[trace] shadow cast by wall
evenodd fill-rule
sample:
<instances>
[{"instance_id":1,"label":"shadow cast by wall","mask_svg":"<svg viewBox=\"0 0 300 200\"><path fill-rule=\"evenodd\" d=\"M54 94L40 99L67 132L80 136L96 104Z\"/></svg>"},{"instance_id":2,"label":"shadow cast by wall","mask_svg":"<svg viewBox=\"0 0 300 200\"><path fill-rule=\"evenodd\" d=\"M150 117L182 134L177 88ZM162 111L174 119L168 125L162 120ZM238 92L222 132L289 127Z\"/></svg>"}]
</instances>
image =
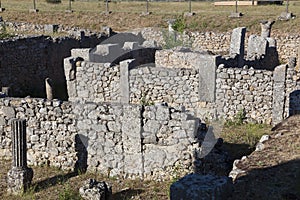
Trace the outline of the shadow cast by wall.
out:
<instances>
[{"instance_id":1,"label":"shadow cast by wall","mask_svg":"<svg viewBox=\"0 0 300 200\"><path fill-rule=\"evenodd\" d=\"M88 142L89 138L83 135L79 134L75 135L75 148L77 159L74 170L76 172L83 172L83 173L87 171L87 167L88 167L87 163L88 151L87 153Z\"/></svg>"},{"instance_id":2,"label":"shadow cast by wall","mask_svg":"<svg viewBox=\"0 0 300 200\"><path fill-rule=\"evenodd\" d=\"M128 188L128 189L123 190L119 192L115 193L112 195L112 199L118 200L119 199L128 200L133 198L133 197L138 195L142 193L143 192L144 192L143 190L139 189L132 189Z\"/></svg>"},{"instance_id":3,"label":"shadow cast by wall","mask_svg":"<svg viewBox=\"0 0 300 200\"><path fill-rule=\"evenodd\" d=\"M85 173L87 169L87 153L88 137L85 136L80 134L76 134L78 135L75 135L75 148L77 159L76 163L75 164L74 171L66 174L62 174L54 176L50 178L45 179L36 183L31 187L33 187L35 192L39 192L40 191L56 185L58 184L62 184L72 177L76 177L77 176L81 173Z\"/></svg>"},{"instance_id":4,"label":"shadow cast by wall","mask_svg":"<svg viewBox=\"0 0 300 200\"><path fill-rule=\"evenodd\" d=\"M289 116L296 115L296 114L300 114L300 90L296 90L292 92L291 92L289 96Z\"/></svg>"},{"instance_id":5,"label":"shadow cast by wall","mask_svg":"<svg viewBox=\"0 0 300 200\"><path fill-rule=\"evenodd\" d=\"M71 178L74 177L78 176L78 172L73 172L66 174L62 174L54 176L50 178L45 179L41 181L39 181L33 184L31 187L34 188L34 192L38 192L54 186L58 184L62 184L64 183Z\"/></svg>"},{"instance_id":6,"label":"shadow cast by wall","mask_svg":"<svg viewBox=\"0 0 300 200\"><path fill-rule=\"evenodd\" d=\"M296 159L285 163L280 164L275 166L252 170L246 175L237 179L234 185L234 191L230 199L235 200L241 199L242 196L244 200L256 199L260 199L277 200L281 199L290 200L300 200L300 159Z\"/></svg>"}]
</instances>

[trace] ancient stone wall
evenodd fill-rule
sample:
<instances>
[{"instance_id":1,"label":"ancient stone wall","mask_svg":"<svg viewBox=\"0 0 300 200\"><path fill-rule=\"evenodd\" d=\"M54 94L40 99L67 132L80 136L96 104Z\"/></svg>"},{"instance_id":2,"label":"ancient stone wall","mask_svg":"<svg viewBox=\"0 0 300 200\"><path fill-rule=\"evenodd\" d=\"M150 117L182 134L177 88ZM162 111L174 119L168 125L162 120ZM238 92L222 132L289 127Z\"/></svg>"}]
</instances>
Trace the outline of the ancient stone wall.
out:
<instances>
[{"instance_id":1,"label":"ancient stone wall","mask_svg":"<svg viewBox=\"0 0 300 200\"><path fill-rule=\"evenodd\" d=\"M194 69L187 69L151 67L141 67L130 70L129 82L130 94L130 103L145 104L158 103L165 102L169 105L174 106L185 105L188 110L194 111L197 106L197 102L199 101L199 96L198 92L199 88L199 72Z\"/></svg>"},{"instance_id":2,"label":"ancient stone wall","mask_svg":"<svg viewBox=\"0 0 300 200\"><path fill-rule=\"evenodd\" d=\"M299 114L300 112L300 75L299 71L295 70L296 69L292 67L294 66L287 65L286 68L285 90L286 90L284 98L284 113L283 117L284 119L291 115Z\"/></svg>"},{"instance_id":3,"label":"ancient stone wall","mask_svg":"<svg viewBox=\"0 0 300 200\"><path fill-rule=\"evenodd\" d=\"M76 68L76 79L71 79L69 75L72 65L69 61L69 59L65 59L65 71L66 75L69 99L71 101L77 101L106 102L120 102L120 67L118 66L110 67L110 64L86 62L82 62L80 66Z\"/></svg>"},{"instance_id":4,"label":"ancient stone wall","mask_svg":"<svg viewBox=\"0 0 300 200\"><path fill-rule=\"evenodd\" d=\"M103 103L99 104L93 103L77 103L63 102L56 100L50 101L43 99L21 98L1 98L0 103L0 128L1 133L0 142L0 153L1 157L11 158L11 126L10 122L12 118L21 118L27 120L27 129L28 165L47 165L70 170L87 167L87 170L96 171L112 176L121 175L128 177L137 177L161 179L169 178L176 168L176 173L187 173L192 171L193 153L199 146L197 139L198 128L200 121L180 108L173 108L166 106L147 106L112 103Z\"/></svg>"},{"instance_id":5,"label":"ancient stone wall","mask_svg":"<svg viewBox=\"0 0 300 200\"><path fill-rule=\"evenodd\" d=\"M220 118L229 119L233 119L233 117L237 115L238 112L244 111L247 118L256 120L258 122L271 123L272 118L272 114L273 88L273 72L265 70L244 69L238 68L224 68L221 64L217 70L217 74L216 85L217 83L216 96L217 112Z\"/></svg>"},{"instance_id":6,"label":"ancient stone wall","mask_svg":"<svg viewBox=\"0 0 300 200\"><path fill-rule=\"evenodd\" d=\"M1 139L0 145L1 145L0 151L1 157L11 158L11 125L10 123L11 119L16 118L26 119L27 123L27 134L28 164L33 165L48 165L64 169L73 169L75 165L76 161L75 143L74 142L77 131L75 128L75 117L70 103L55 100L53 101L47 101L44 99L36 99L28 98L22 99L10 98L0 99Z\"/></svg>"},{"instance_id":7,"label":"ancient stone wall","mask_svg":"<svg viewBox=\"0 0 300 200\"><path fill-rule=\"evenodd\" d=\"M94 46L104 38L99 38L95 36L91 37L84 37L80 39L65 37L52 39L51 37L43 36L38 37L18 38L10 40L1 41L0 50L1 54L0 59L0 87L11 87L11 96L20 97L30 96L39 97L45 97L45 78L50 77L55 84L54 87L56 98L67 99L66 83L63 68L63 58L70 56L70 52L72 48L81 47L87 47Z\"/></svg>"},{"instance_id":8,"label":"ancient stone wall","mask_svg":"<svg viewBox=\"0 0 300 200\"><path fill-rule=\"evenodd\" d=\"M196 49L207 50L217 54L224 54L224 52L228 52L230 46L231 32L218 33L210 32L191 32L185 37L190 37L192 42L192 47ZM280 60L283 62L287 62L290 57L297 57L297 48L300 44L300 35L295 35L283 36L276 33L272 33L271 35L277 42L277 48ZM164 43L163 32L160 30L152 28L146 28L141 30L140 30L145 39L158 41L159 45ZM248 41L248 33L246 33L245 47L247 47Z\"/></svg>"}]
</instances>

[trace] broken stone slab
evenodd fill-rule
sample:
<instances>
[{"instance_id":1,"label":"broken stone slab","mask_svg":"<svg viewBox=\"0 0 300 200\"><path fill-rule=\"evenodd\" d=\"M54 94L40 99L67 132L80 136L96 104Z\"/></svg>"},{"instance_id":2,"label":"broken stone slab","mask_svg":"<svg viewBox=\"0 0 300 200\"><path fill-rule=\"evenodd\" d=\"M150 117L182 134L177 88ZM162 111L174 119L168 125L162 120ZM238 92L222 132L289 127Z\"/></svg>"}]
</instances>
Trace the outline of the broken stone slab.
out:
<instances>
[{"instance_id":1,"label":"broken stone slab","mask_svg":"<svg viewBox=\"0 0 300 200\"><path fill-rule=\"evenodd\" d=\"M190 200L209 199L226 199L231 193L233 189L233 184L231 178L224 176L208 175L192 174L188 174L188 175L180 179L174 183L170 187L170 200L177 200L186 199Z\"/></svg>"},{"instance_id":2,"label":"broken stone slab","mask_svg":"<svg viewBox=\"0 0 300 200\"><path fill-rule=\"evenodd\" d=\"M73 13L75 11L68 9L64 11L66 12L64 13Z\"/></svg>"},{"instance_id":3,"label":"broken stone slab","mask_svg":"<svg viewBox=\"0 0 300 200\"><path fill-rule=\"evenodd\" d=\"M174 23L175 25L176 19L169 19L168 21L167 19L168 27L168 31L171 33L175 32L174 28L173 27Z\"/></svg>"},{"instance_id":4,"label":"broken stone slab","mask_svg":"<svg viewBox=\"0 0 300 200\"><path fill-rule=\"evenodd\" d=\"M139 48L139 43L137 42L125 42L123 46L123 49L126 50L133 50Z\"/></svg>"},{"instance_id":5,"label":"broken stone slab","mask_svg":"<svg viewBox=\"0 0 300 200\"><path fill-rule=\"evenodd\" d=\"M98 182L97 180L93 179L88 179L90 180L86 180L84 184L79 190L79 192L82 198L86 200L108 200L111 198L112 194L112 188L105 182Z\"/></svg>"},{"instance_id":6,"label":"broken stone slab","mask_svg":"<svg viewBox=\"0 0 300 200\"><path fill-rule=\"evenodd\" d=\"M286 21L292 19L296 18L294 17L296 16L292 13L288 12L284 11L286 12L282 12L278 18L279 20Z\"/></svg>"},{"instance_id":7,"label":"broken stone slab","mask_svg":"<svg viewBox=\"0 0 300 200\"><path fill-rule=\"evenodd\" d=\"M30 14L31 13L36 13L40 11L37 9L29 9Z\"/></svg>"},{"instance_id":8,"label":"broken stone slab","mask_svg":"<svg viewBox=\"0 0 300 200\"><path fill-rule=\"evenodd\" d=\"M103 28L102 26L102 30L107 36L111 36L111 35L113 32L111 28L112 27L105 26Z\"/></svg>"},{"instance_id":9,"label":"broken stone slab","mask_svg":"<svg viewBox=\"0 0 300 200\"><path fill-rule=\"evenodd\" d=\"M152 12L142 12L141 16L146 16L152 14Z\"/></svg>"},{"instance_id":10,"label":"broken stone slab","mask_svg":"<svg viewBox=\"0 0 300 200\"><path fill-rule=\"evenodd\" d=\"M184 17L190 17L196 15L196 13L194 12L185 12L184 15Z\"/></svg>"},{"instance_id":11,"label":"broken stone slab","mask_svg":"<svg viewBox=\"0 0 300 200\"><path fill-rule=\"evenodd\" d=\"M7 97L11 96L11 88L9 87L2 87L2 93Z\"/></svg>"},{"instance_id":12,"label":"broken stone slab","mask_svg":"<svg viewBox=\"0 0 300 200\"><path fill-rule=\"evenodd\" d=\"M243 16L243 14L239 12L233 12L228 16L231 18L239 18Z\"/></svg>"},{"instance_id":13,"label":"broken stone slab","mask_svg":"<svg viewBox=\"0 0 300 200\"><path fill-rule=\"evenodd\" d=\"M47 33L51 34L56 33L57 33L59 26L55 24L47 24L45 25L44 26L44 32Z\"/></svg>"},{"instance_id":14,"label":"broken stone slab","mask_svg":"<svg viewBox=\"0 0 300 200\"><path fill-rule=\"evenodd\" d=\"M238 67L242 67L244 64L243 60L244 56L245 40L246 28L244 27L238 27L233 30L231 37L230 48L229 53L230 51L230 56L232 57L237 55L238 57Z\"/></svg>"},{"instance_id":15,"label":"broken stone slab","mask_svg":"<svg viewBox=\"0 0 300 200\"><path fill-rule=\"evenodd\" d=\"M249 58L249 60L253 60L261 58L262 56L267 54L268 41L263 37L254 35L250 35L248 42L248 45L247 58Z\"/></svg>"}]
</instances>

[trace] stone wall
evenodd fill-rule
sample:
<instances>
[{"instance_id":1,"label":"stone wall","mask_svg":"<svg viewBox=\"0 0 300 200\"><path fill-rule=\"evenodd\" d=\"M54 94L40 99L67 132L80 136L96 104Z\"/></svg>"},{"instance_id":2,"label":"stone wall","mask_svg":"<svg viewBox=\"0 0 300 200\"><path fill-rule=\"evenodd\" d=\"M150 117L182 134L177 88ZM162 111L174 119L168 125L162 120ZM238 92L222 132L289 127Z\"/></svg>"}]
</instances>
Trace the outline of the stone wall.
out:
<instances>
[{"instance_id":1,"label":"stone wall","mask_svg":"<svg viewBox=\"0 0 300 200\"><path fill-rule=\"evenodd\" d=\"M160 103L166 103L171 106L183 106L189 111L199 118L211 120L216 118L223 119L232 119L240 112L244 112L247 120L261 123L276 124L293 113L297 113L299 109L297 102L299 101L298 96L294 91L299 89L299 74L292 62L288 65L276 66L275 70L257 69L248 66L238 67L228 67L230 63L223 58L199 52L185 52L170 50L161 50L156 52L157 57L156 61L160 65L136 65L133 60L127 60L118 65L111 67L107 64L98 64L86 61L82 62L78 68L76 80L68 81L69 95L71 101L105 101L129 103L148 105ZM100 75L94 70L101 71L108 71L115 72ZM66 66L66 73L71 68L68 62ZM226 64L217 64L225 60ZM100 87L106 83L106 87ZM288 100L292 98L291 104ZM102 79L107 81L102 83Z\"/></svg>"},{"instance_id":2,"label":"stone wall","mask_svg":"<svg viewBox=\"0 0 300 200\"><path fill-rule=\"evenodd\" d=\"M87 168L87 170L100 172L111 176L122 175L128 177L134 177L162 179L169 178L174 171L185 174L192 171L193 152L198 150L199 146L197 139L199 119L192 116L180 108L173 108L165 106L145 106L113 103L77 103L63 102L56 100L50 101L43 99L27 98L23 99L9 98L1 98L0 103L0 129L1 133L0 142L0 153L1 157L11 158L11 127L10 122L12 118L21 118L27 120L27 131L28 165L48 165L68 170Z\"/></svg>"},{"instance_id":3,"label":"stone wall","mask_svg":"<svg viewBox=\"0 0 300 200\"><path fill-rule=\"evenodd\" d=\"M70 62L68 58L64 60L65 64L65 70L67 82L69 101L77 101L106 102L120 102L120 70L119 66L110 67L110 63L102 63L82 62L80 66L76 68L76 79L71 79L69 75L72 68L72 64Z\"/></svg>"},{"instance_id":4,"label":"stone wall","mask_svg":"<svg viewBox=\"0 0 300 200\"><path fill-rule=\"evenodd\" d=\"M14 118L21 118L27 120L27 137L28 159L28 164L33 165L48 165L64 169L73 169L75 165L76 161L75 143L74 142L76 133L75 124L75 116L70 103L57 101L47 101L43 99L37 99L27 98L23 99L8 98L0 99L0 118L1 124L0 128L1 134L0 151L1 157L11 158L11 126L10 121Z\"/></svg>"},{"instance_id":5,"label":"stone wall","mask_svg":"<svg viewBox=\"0 0 300 200\"><path fill-rule=\"evenodd\" d=\"M81 47L92 47L104 39L96 37L98 36L84 37L78 39L70 37L55 38L53 39L47 36L40 36L36 37L21 38L17 38L9 40L1 41L0 50L1 54L0 59L0 87L11 87L11 96L18 97L32 96L35 97L45 97L45 78L49 77L54 81L55 98L67 99L66 83L63 68L63 58L70 56L70 52L72 48Z\"/></svg>"},{"instance_id":6,"label":"stone wall","mask_svg":"<svg viewBox=\"0 0 300 200\"><path fill-rule=\"evenodd\" d=\"M129 82L130 94L130 102L138 104L146 104L166 102L168 105L175 106L184 105L188 109L194 111L197 106L197 102L199 101L199 96L198 92L199 88L199 72L194 69L181 69L153 67L141 67L130 70Z\"/></svg>"},{"instance_id":7,"label":"stone wall","mask_svg":"<svg viewBox=\"0 0 300 200\"><path fill-rule=\"evenodd\" d=\"M196 49L206 50L218 54L223 54L221 55L227 54L230 46L231 32L218 33L210 32L187 32L185 37L190 37L192 42L192 47ZM287 36L276 33L272 33L271 35L277 42L277 48L279 55L280 60L283 62L287 62L290 57L297 57L297 49L300 45L300 35L291 35ZM164 40L162 36L163 32L159 29L149 28L144 29L140 30L145 39L158 41L159 44L164 44L163 39ZM245 47L247 47L248 41L248 37L250 33L246 33Z\"/></svg>"},{"instance_id":8,"label":"stone wall","mask_svg":"<svg viewBox=\"0 0 300 200\"><path fill-rule=\"evenodd\" d=\"M291 115L299 114L300 112L300 97L299 93L300 89L300 75L299 71L295 70L294 66L292 65L287 65L286 68L286 77L285 84L286 90L284 98L284 113L283 118L286 118Z\"/></svg>"},{"instance_id":9,"label":"stone wall","mask_svg":"<svg viewBox=\"0 0 300 200\"><path fill-rule=\"evenodd\" d=\"M217 70L217 77L216 82L217 86L216 93L216 101L218 112L217 112L220 118L229 119L233 119L233 117L237 115L238 112L244 111L247 118L256 120L258 122L271 123L272 119L272 115L273 89L273 71L263 70L246 69L236 68L224 68L221 64Z\"/></svg>"}]
</instances>

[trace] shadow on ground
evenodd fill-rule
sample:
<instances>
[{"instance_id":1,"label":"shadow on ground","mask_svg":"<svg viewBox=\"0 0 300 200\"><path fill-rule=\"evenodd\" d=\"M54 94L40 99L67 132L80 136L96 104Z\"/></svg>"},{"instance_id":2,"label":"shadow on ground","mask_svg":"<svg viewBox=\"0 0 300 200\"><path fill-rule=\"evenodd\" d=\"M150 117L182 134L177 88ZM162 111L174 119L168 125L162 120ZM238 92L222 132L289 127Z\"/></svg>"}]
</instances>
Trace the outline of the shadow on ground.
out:
<instances>
[{"instance_id":1,"label":"shadow on ground","mask_svg":"<svg viewBox=\"0 0 300 200\"><path fill-rule=\"evenodd\" d=\"M233 161L237 159L241 159L244 156L250 155L255 149L256 148L251 148L250 145L246 144L237 144L224 142L222 146L222 147L229 155L231 161L233 164Z\"/></svg>"},{"instance_id":2,"label":"shadow on ground","mask_svg":"<svg viewBox=\"0 0 300 200\"><path fill-rule=\"evenodd\" d=\"M257 169L253 169L248 172L245 176L238 178L234 186L234 191L232 195L231 200L243 199L248 200L257 199L280 200L300 200L300 159L295 160L291 160L291 161L274 166Z\"/></svg>"},{"instance_id":3,"label":"shadow on ground","mask_svg":"<svg viewBox=\"0 0 300 200\"><path fill-rule=\"evenodd\" d=\"M144 192L144 190L138 189L132 189L128 188L128 189L120 191L120 192L115 193L112 195L112 199L118 200L119 199L128 200L133 198L131 197L137 196L142 193Z\"/></svg>"},{"instance_id":4,"label":"shadow on ground","mask_svg":"<svg viewBox=\"0 0 300 200\"><path fill-rule=\"evenodd\" d=\"M71 178L78 176L80 174L77 172L70 172L72 173L64 174L56 175L56 176L42 180L37 182L32 185L32 188L34 188L34 192L38 192L42 190L44 190L50 187L52 187L58 184L62 184L66 182Z\"/></svg>"}]
</instances>

